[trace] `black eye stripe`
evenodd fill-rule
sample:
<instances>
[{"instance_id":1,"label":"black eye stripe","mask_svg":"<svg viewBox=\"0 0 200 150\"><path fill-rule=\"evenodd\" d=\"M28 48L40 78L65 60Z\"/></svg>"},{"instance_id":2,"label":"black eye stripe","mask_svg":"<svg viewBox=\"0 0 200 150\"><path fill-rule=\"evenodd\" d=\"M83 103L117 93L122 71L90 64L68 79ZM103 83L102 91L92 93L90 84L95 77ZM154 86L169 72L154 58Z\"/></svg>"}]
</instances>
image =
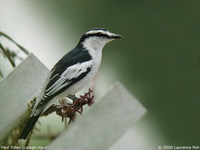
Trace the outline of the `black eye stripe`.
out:
<instances>
[{"instance_id":1,"label":"black eye stripe","mask_svg":"<svg viewBox=\"0 0 200 150\"><path fill-rule=\"evenodd\" d=\"M86 39L90 37L100 37L111 38L113 38L107 35L108 34L104 34L101 32L96 32L98 33L93 33L85 34L81 37L80 42L82 42Z\"/></svg>"},{"instance_id":2,"label":"black eye stripe","mask_svg":"<svg viewBox=\"0 0 200 150\"><path fill-rule=\"evenodd\" d=\"M99 37L97 36L102 37L110 37L106 34L104 34L100 32L98 33L88 34L85 36L90 37L95 36Z\"/></svg>"}]
</instances>

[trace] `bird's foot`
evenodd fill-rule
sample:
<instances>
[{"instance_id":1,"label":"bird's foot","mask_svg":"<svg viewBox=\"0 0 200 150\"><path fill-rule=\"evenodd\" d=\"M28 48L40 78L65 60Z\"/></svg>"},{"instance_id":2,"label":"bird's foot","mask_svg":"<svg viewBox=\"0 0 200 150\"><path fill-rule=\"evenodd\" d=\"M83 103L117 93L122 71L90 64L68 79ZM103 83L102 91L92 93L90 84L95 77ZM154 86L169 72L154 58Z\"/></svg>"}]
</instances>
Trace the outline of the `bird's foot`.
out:
<instances>
[{"instance_id":1,"label":"bird's foot","mask_svg":"<svg viewBox=\"0 0 200 150\"><path fill-rule=\"evenodd\" d=\"M75 101L79 98L74 95L70 95L68 96L67 97L74 101Z\"/></svg>"},{"instance_id":2,"label":"bird's foot","mask_svg":"<svg viewBox=\"0 0 200 150\"><path fill-rule=\"evenodd\" d=\"M94 95L92 94L93 90L89 89L89 91L82 96L80 94L80 98L78 98L74 96L73 97L75 99L71 99L73 100L73 103L68 103L64 100L60 100L60 105L56 105L56 106L55 110L58 115L62 117L62 121L65 119L63 118L68 118L70 119L68 124L70 124L72 120L73 121L74 121L76 116L76 112L79 112L77 113L82 114L83 110L83 106L87 104L89 106L91 106L94 102ZM71 98L72 98L72 97L68 97Z\"/></svg>"},{"instance_id":3,"label":"bird's foot","mask_svg":"<svg viewBox=\"0 0 200 150\"><path fill-rule=\"evenodd\" d=\"M64 99L60 100L59 101L60 104L55 104L49 107L42 115L42 116L46 116L55 111L57 115L61 116L63 122L64 118L69 118L69 120L68 124L70 124L72 120L73 121L74 121L76 117L76 113L82 114L83 110L83 106L87 104L89 106L90 106L94 103L94 99L93 90L89 89L89 91L83 95L79 95L81 96L79 98L74 95L71 95L67 97L73 100L73 101L74 102L70 103Z\"/></svg>"}]
</instances>

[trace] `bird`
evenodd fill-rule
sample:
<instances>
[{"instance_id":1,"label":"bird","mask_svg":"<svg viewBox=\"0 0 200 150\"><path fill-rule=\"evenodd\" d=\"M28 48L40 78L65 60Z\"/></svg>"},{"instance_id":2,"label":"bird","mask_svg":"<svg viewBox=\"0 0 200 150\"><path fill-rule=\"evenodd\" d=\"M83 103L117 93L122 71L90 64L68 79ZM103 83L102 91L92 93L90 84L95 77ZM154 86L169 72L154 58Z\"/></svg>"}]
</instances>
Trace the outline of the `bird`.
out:
<instances>
[{"instance_id":1,"label":"bird","mask_svg":"<svg viewBox=\"0 0 200 150\"><path fill-rule=\"evenodd\" d=\"M84 88L95 76L99 68L101 62L102 56L102 51L104 46L109 42L113 40L118 39L122 37L121 35L113 33L103 28L92 28L83 34L75 48L74 48L62 57L54 66L50 71L42 87L42 89L37 99L31 114L28 120L19 137L19 139L26 139L32 130L40 116L44 111L58 100L67 97L76 93Z\"/></svg>"}]
</instances>

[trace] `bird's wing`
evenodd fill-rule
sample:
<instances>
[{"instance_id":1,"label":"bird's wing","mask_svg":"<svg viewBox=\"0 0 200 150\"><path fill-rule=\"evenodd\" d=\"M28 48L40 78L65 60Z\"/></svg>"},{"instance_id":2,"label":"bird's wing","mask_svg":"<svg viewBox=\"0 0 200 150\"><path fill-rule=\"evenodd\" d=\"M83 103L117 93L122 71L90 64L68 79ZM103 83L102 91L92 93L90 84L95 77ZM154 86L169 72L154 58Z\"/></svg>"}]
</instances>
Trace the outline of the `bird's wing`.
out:
<instances>
[{"instance_id":1,"label":"bird's wing","mask_svg":"<svg viewBox=\"0 0 200 150\"><path fill-rule=\"evenodd\" d=\"M44 96L48 97L53 95L61 90L62 90L70 85L74 82L77 81L78 78L83 78L83 74L84 76L91 70L92 64L92 60L82 63L78 63L74 65L69 67L61 74L59 74L59 73L55 75L51 78L50 77L49 84L47 86Z\"/></svg>"},{"instance_id":2,"label":"bird's wing","mask_svg":"<svg viewBox=\"0 0 200 150\"><path fill-rule=\"evenodd\" d=\"M74 84L86 76L90 71L91 70L93 61L92 60L88 53L83 52L79 50L73 50L63 57L53 68L50 73L50 78L49 78L44 91L43 94L42 99L41 97L40 101L36 107L36 109L38 109L50 100L56 96L64 91L72 85ZM79 53L76 52L78 51Z\"/></svg>"}]
</instances>

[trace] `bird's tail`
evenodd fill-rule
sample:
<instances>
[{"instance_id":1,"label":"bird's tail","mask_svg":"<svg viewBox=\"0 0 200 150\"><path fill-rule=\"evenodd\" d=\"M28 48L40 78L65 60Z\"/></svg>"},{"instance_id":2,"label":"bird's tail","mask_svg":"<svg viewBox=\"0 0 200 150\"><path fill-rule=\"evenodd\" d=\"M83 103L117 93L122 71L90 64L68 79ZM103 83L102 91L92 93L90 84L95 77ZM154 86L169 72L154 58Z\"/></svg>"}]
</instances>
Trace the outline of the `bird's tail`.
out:
<instances>
[{"instance_id":1,"label":"bird's tail","mask_svg":"<svg viewBox=\"0 0 200 150\"><path fill-rule=\"evenodd\" d=\"M26 124L26 125L23 130L19 138L20 139L26 139L29 134L33 128L37 121L40 116L41 113L35 116L31 116Z\"/></svg>"}]
</instances>

